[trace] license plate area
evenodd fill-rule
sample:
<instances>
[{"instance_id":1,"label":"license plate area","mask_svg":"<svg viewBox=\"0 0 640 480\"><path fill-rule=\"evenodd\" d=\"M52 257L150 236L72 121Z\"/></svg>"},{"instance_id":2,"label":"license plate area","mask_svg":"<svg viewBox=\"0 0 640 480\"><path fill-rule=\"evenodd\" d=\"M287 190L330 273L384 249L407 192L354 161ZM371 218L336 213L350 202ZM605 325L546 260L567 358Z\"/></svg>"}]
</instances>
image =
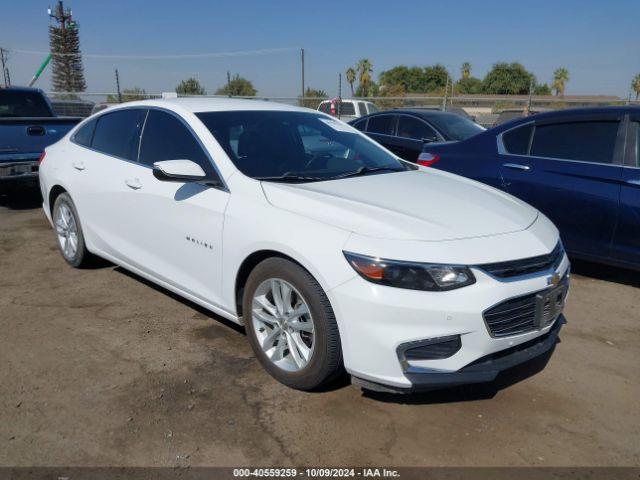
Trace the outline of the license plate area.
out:
<instances>
[{"instance_id":1,"label":"license plate area","mask_svg":"<svg viewBox=\"0 0 640 480\"><path fill-rule=\"evenodd\" d=\"M555 321L562 312L564 307L566 296L568 289L567 285L561 285L545 292L541 292L536 295L534 324L537 329L541 329L549 325Z\"/></svg>"}]
</instances>

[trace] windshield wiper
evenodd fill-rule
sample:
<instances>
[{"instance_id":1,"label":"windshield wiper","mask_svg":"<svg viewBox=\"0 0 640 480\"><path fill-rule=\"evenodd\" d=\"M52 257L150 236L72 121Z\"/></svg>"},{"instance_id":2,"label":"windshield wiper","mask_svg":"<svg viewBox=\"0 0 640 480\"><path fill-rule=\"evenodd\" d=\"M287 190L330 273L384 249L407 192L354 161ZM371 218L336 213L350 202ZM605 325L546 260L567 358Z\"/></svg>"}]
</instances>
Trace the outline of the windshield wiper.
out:
<instances>
[{"instance_id":1,"label":"windshield wiper","mask_svg":"<svg viewBox=\"0 0 640 480\"><path fill-rule=\"evenodd\" d=\"M321 181L326 180L326 178L307 176L302 175L289 172L287 172L282 175L278 176L253 177L257 180L264 181L289 182L302 182Z\"/></svg>"},{"instance_id":2,"label":"windshield wiper","mask_svg":"<svg viewBox=\"0 0 640 480\"><path fill-rule=\"evenodd\" d=\"M369 173L385 171L394 172L407 171L403 168L385 167L373 167L363 166L354 171L345 173L337 176L331 177L328 179L337 179L365 175Z\"/></svg>"}]
</instances>

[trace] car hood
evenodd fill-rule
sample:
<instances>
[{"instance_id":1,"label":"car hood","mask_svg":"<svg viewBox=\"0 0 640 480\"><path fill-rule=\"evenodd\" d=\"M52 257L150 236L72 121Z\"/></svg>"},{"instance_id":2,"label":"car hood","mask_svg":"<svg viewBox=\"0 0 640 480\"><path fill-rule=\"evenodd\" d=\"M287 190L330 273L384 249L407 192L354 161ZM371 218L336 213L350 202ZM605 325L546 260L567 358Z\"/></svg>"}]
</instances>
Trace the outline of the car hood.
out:
<instances>
[{"instance_id":1,"label":"car hood","mask_svg":"<svg viewBox=\"0 0 640 480\"><path fill-rule=\"evenodd\" d=\"M371 175L304 184L292 184L261 182L268 201L274 206L362 235L378 238L406 240L441 241L496 235L520 231L528 228L537 218L538 212L528 205L503 192L465 178L432 169Z\"/></svg>"}]
</instances>

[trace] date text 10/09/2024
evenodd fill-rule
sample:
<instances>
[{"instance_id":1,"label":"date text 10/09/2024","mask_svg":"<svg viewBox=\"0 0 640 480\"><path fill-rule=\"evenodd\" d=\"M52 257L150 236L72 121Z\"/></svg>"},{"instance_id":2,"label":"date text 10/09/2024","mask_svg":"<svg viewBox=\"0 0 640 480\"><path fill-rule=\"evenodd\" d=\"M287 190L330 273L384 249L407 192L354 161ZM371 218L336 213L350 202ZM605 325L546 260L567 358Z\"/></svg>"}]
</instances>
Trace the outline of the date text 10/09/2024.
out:
<instances>
[{"instance_id":1,"label":"date text 10/09/2024","mask_svg":"<svg viewBox=\"0 0 640 480\"><path fill-rule=\"evenodd\" d=\"M242 477L275 478L281 477L286 478L302 477L315 478L397 478L401 476L397 470L382 468L363 468L359 469L349 468L308 468L304 469L286 468L259 468L253 469L249 468L233 469L233 476L238 478Z\"/></svg>"}]
</instances>

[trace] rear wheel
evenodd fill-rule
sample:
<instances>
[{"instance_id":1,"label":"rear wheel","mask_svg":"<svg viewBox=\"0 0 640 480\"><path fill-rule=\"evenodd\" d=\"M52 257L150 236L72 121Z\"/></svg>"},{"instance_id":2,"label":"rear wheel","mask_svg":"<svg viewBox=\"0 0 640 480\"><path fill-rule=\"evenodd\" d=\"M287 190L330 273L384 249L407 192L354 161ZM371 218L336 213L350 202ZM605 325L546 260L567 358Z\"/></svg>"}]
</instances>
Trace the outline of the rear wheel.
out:
<instances>
[{"instance_id":1,"label":"rear wheel","mask_svg":"<svg viewBox=\"0 0 640 480\"><path fill-rule=\"evenodd\" d=\"M312 390L330 381L342 372L342 355L339 334L333 311L324 291L314 278L305 270L294 262L281 258L270 258L257 265L248 278L243 297L243 314L248 337L254 352L265 369L277 380L291 387L303 390Z\"/></svg>"},{"instance_id":2,"label":"rear wheel","mask_svg":"<svg viewBox=\"0 0 640 480\"><path fill-rule=\"evenodd\" d=\"M78 268L88 266L93 259L93 255L86 249L84 238L79 218L74 204L70 196L66 193L61 193L55 200L53 211L53 220L58 242L58 246L63 257L71 266Z\"/></svg>"}]
</instances>

